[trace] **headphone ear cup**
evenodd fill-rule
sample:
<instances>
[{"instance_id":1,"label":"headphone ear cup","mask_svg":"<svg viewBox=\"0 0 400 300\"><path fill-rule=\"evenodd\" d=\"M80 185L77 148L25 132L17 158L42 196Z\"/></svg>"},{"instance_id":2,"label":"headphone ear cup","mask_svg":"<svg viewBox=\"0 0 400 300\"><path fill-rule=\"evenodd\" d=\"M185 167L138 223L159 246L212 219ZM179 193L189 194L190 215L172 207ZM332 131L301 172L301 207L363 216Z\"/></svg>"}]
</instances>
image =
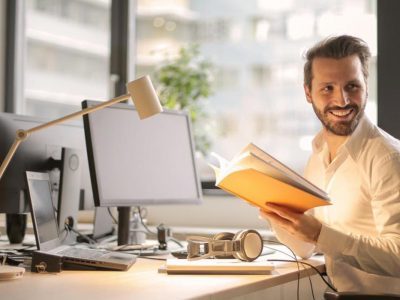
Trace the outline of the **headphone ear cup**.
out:
<instances>
[{"instance_id":1,"label":"headphone ear cup","mask_svg":"<svg viewBox=\"0 0 400 300\"><path fill-rule=\"evenodd\" d=\"M238 241L239 245L239 249L238 250L233 252L234 259L235 258L244 261L246 261L245 256L242 252L243 252L243 248L241 240L243 239L243 237L244 233L248 230L242 230L238 232L234 235L232 241Z\"/></svg>"},{"instance_id":2,"label":"headphone ear cup","mask_svg":"<svg viewBox=\"0 0 400 300\"><path fill-rule=\"evenodd\" d=\"M243 261L252 261L256 259L261 255L263 247L263 241L261 235L257 231L253 230L241 230L234 236L232 241L238 241L240 245L239 250L233 252L234 257Z\"/></svg>"},{"instance_id":3,"label":"headphone ear cup","mask_svg":"<svg viewBox=\"0 0 400 300\"><path fill-rule=\"evenodd\" d=\"M222 232L213 236L213 240L223 240L232 241L235 235L235 234L228 232ZM227 254L215 256L215 258L222 259L230 259L235 258L233 254L232 256L232 253L225 253Z\"/></svg>"}]
</instances>

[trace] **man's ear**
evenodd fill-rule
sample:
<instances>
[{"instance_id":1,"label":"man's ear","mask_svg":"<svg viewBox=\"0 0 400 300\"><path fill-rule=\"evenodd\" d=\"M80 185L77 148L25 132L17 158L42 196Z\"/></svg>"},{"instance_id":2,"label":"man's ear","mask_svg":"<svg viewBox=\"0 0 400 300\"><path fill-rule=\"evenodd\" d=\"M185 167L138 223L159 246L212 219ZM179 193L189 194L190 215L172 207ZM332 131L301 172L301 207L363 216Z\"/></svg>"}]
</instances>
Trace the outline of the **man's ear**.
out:
<instances>
[{"instance_id":1,"label":"man's ear","mask_svg":"<svg viewBox=\"0 0 400 300\"><path fill-rule=\"evenodd\" d=\"M305 84L303 86L305 94L307 101L307 102L312 103L311 91L309 87Z\"/></svg>"}]
</instances>

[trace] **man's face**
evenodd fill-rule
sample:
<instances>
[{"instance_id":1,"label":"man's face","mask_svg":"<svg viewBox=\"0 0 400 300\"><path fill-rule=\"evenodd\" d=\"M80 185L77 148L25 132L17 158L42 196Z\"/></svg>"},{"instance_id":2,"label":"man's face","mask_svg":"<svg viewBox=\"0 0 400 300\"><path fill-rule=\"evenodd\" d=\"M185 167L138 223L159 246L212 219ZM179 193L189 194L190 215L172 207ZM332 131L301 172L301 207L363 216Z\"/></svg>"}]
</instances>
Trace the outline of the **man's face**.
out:
<instances>
[{"instance_id":1,"label":"man's face","mask_svg":"<svg viewBox=\"0 0 400 300\"><path fill-rule=\"evenodd\" d=\"M357 55L353 55L341 59L323 58L315 58L312 64L312 69L313 77L311 85L311 89L304 85L307 101L311 103L316 114L327 131L335 135L344 136L350 135L355 129L364 113L367 97L367 87L363 75L361 63Z\"/></svg>"}]
</instances>

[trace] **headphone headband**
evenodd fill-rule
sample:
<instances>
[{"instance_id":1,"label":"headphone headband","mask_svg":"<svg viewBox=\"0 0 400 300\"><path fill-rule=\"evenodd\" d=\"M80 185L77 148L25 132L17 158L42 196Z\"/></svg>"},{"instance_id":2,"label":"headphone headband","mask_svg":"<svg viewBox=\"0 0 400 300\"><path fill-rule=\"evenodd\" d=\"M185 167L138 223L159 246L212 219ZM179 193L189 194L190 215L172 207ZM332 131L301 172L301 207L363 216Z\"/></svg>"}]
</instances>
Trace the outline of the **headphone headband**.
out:
<instances>
[{"instance_id":1,"label":"headphone headband","mask_svg":"<svg viewBox=\"0 0 400 300\"><path fill-rule=\"evenodd\" d=\"M222 233L218 234L212 238L210 238L199 236L189 236L187 239L188 244L187 249L188 255L187 260L196 260L214 257L221 258L225 258L234 257L244 261L253 261L262 253L263 243L261 235L256 230L241 230L237 234L227 233Z\"/></svg>"}]
</instances>

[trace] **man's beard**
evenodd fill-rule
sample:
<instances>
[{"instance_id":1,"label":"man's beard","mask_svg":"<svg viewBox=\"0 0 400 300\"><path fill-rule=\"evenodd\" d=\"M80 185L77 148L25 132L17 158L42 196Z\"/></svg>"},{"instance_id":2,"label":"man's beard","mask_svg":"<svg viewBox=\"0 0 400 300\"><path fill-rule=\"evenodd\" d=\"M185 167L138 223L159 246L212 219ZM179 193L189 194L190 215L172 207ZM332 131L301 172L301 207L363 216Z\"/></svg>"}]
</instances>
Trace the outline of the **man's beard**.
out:
<instances>
[{"instance_id":1,"label":"man's beard","mask_svg":"<svg viewBox=\"0 0 400 300\"><path fill-rule=\"evenodd\" d=\"M321 122L326 129L327 130L332 133L339 136L347 136L352 134L357 127L361 118L364 114L364 108L365 110L366 101L361 108L359 106L352 104L347 105L344 107L340 107L334 106L330 107L326 107L323 112L316 107L312 101L312 104L314 111ZM330 114L329 110L346 110L348 109L353 109L355 113L354 117L349 121L336 121L336 122L329 120L328 114Z\"/></svg>"}]
</instances>

